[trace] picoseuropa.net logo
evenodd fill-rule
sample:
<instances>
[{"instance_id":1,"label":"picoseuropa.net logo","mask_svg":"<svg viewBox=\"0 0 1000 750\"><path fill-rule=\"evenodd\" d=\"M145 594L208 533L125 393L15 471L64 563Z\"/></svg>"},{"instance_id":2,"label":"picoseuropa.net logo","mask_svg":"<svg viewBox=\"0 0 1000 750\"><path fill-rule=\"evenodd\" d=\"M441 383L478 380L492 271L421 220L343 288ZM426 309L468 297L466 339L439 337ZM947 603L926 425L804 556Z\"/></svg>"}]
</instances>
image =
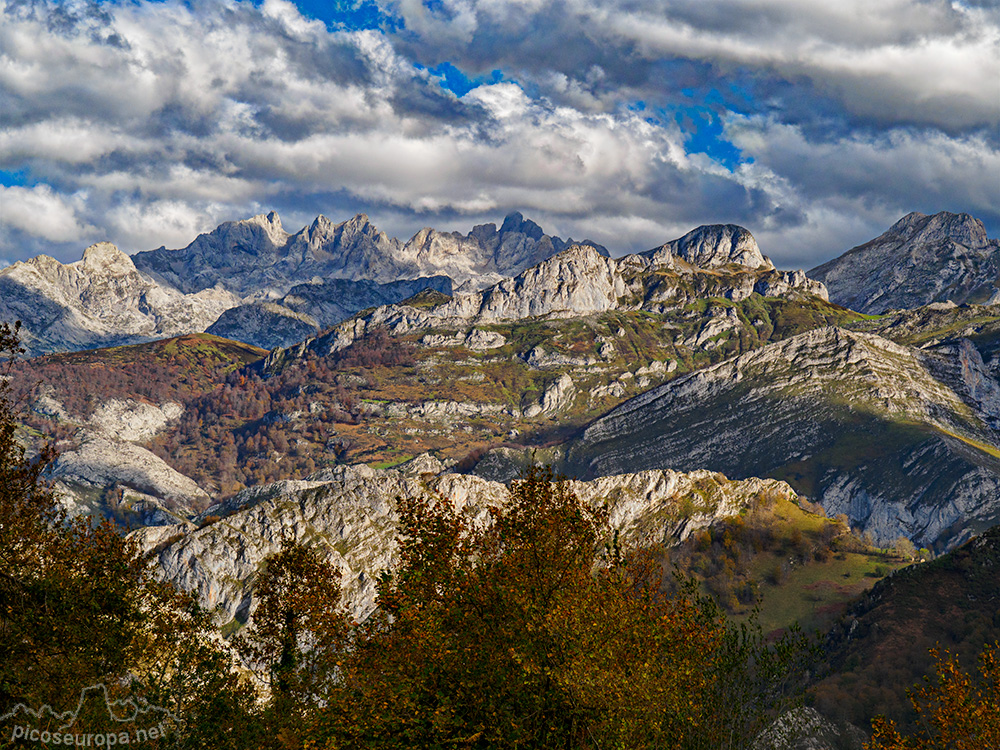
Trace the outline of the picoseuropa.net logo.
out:
<instances>
[{"instance_id":1,"label":"picoseuropa.net logo","mask_svg":"<svg viewBox=\"0 0 1000 750\"><path fill-rule=\"evenodd\" d=\"M10 711L0 716L0 731L5 738L19 744L37 744L49 747L72 747L103 748L134 745L164 739L177 730L181 722L169 711L141 700L111 701L104 683L83 688L75 709L59 713L47 704L36 710L25 704L18 704Z\"/></svg>"}]
</instances>

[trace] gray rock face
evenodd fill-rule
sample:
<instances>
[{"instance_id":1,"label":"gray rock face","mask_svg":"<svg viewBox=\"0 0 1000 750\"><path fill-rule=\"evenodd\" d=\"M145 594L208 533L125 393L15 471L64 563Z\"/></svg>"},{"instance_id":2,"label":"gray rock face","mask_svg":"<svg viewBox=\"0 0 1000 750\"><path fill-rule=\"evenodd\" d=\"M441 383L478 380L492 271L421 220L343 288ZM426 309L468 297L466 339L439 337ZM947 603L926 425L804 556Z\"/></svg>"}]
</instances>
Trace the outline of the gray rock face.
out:
<instances>
[{"instance_id":1,"label":"gray rock face","mask_svg":"<svg viewBox=\"0 0 1000 750\"><path fill-rule=\"evenodd\" d=\"M67 413L63 406L50 395L45 394L33 405L34 409L58 416L63 423L80 425L74 439L76 447L63 451L47 470L48 477L53 480L57 497L71 516L87 515L101 518L114 516L132 525L172 525L193 514L194 508L203 507L210 501L209 495L191 479L178 472L150 451L138 444L150 440L183 414L183 406L173 401L158 405L129 399L107 399L85 420Z\"/></svg>"},{"instance_id":2,"label":"gray rock face","mask_svg":"<svg viewBox=\"0 0 1000 750\"><path fill-rule=\"evenodd\" d=\"M434 290L450 296L452 289L451 280L446 275L414 279L408 279L382 284L367 280L354 281L345 279L315 280L294 287L281 298L274 300L257 300L227 310L205 332L268 349L295 344L367 308L399 302L426 290Z\"/></svg>"},{"instance_id":3,"label":"gray rock face","mask_svg":"<svg viewBox=\"0 0 1000 750\"><path fill-rule=\"evenodd\" d=\"M524 411L524 416L529 419L540 415L557 413L565 410L571 405L577 394L577 390L571 377L564 373L545 389L539 402L528 406Z\"/></svg>"},{"instance_id":4,"label":"gray rock face","mask_svg":"<svg viewBox=\"0 0 1000 750\"><path fill-rule=\"evenodd\" d=\"M950 547L1000 519L1000 436L990 427L993 390L980 382L981 370L970 375L970 353L960 346L920 352L876 336L829 328L812 331L769 345L657 387L625 403L586 428L581 439L568 447L568 473L591 476L657 468L709 468L734 476L771 476L786 479L832 514L846 513L855 525L870 531L884 544L904 535L924 546Z\"/></svg>"},{"instance_id":5,"label":"gray rock face","mask_svg":"<svg viewBox=\"0 0 1000 750\"><path fill-rule=\"evenodd\" d=\"M699 227L680 238L667 243L643 254L657 264L668 265L675 257L699 268L715 268L734 264L756 269L774 269L772 262L763 255L751 233L743 227L729 224L725 225L708 225Z\"/></svg>"},{"instance_id":6,"label":"gray rock face","mask_svg":"<svg viewBox=\"0 0 1000 750\"><path fill-rule=\"evenodd\" d=\"M229 292L213 288L185 295L139 272L128 256L109 243L98 243L85 250L81 261L65 265L45 255L14 264L0 271L0 320L22 320L22 342L30 354L133 343L202 331L225 310L239 304L239 299Z\"/></svg>"},{"instance_id":7,"label":"gray rock face","mask_svg":"<svg viewBox=\"0 0 1000 750\"><path fill-rule=\"evenodd\" d=\"M869 739L868 734L851 724L836 724L828 720L812 707L798 707L783 714L756 739L752 746L753 750L860 750Z\"/></svg>"},{"instance_id":8,"label":"gray rock face","mask_svg":"<svg viewBox=\"0 0 1000 750\"><path fill-rule=\"evenodd\" d=\"M88 421L91 429L116 440L131 442L145 442L154 437L164 429L168 423L179 418L183 413L183 407L175 402L168 402L158 405L140 402L133 400L107 399L93 412Z\"/></svg>"},{"instance_id":9,"label":"gray rock face","mask_svg":"<svg viewBox=\"0 0 1000 750\"><path fill-rule=\"evenodd\" d=\"M213 287L221 281L225 287L242 295L260 288L283 282L283 274L276 272L274 266L281 258L291 236L284 230L276 213L272 212L245 220L224 223L210 233L199 235L184 251L170 251L163 247L156 250L133 254L133 260L137 268L176 288L189 293Z\"/></svg>"},{"instance_id":10,"label":"gray rock face","mask_svg":"<svg viewBox=\"0 0 1000 750\"><path fill-rule=\"evenodd\" d=\"M144 448L122 440L116 440L99 434L86 436L78 449L61 454L52 466L51 472L60 482L82 484L97 488L109 487L119 483L127 485L151 496L161 498L177 505L187 506L209 500L208 495L191 479L177 472L158 457Z\"/></svg>"},{"instance_id":11,"label":"gray rock face","mask_svg":"<svg viewBox=\"0 0 1000 750\"><path fill-rule=\"evenodd\" d=\"M1000 241L988 238L983 223L969 215L942 212L932 216L916 213L907 214L881 236L848 251L843 255L808 272L809 276L826 284L833 302L866 313L881 313L891 309L915 308L933 302L985 302L998 292L997 278L1000 273Z\"/></svg>"},{"instance_id":12,"label":"gray rock face","mask_svg":"<svg viewBox=\"0 0 1000 750\"><path fill-rule=\"evenodd\" d=\"M339 570L348 610L360 621L375 608L375 583L378 573L397 564L397 498L437 493L471 519L484 518L489 505L503 504L507 497L507 485L468 475L427 473L441 468L425 460L416 460L399 470L377 471L362 465L327 470L302 481L285 481L245 491L223 506L211 507L204 515L221 515L223 519L199 529L181 525L135 532L135 537L147 550L158 546L175 533L183 536L158 552L158 564L163 577L198 595L203 606L216 611L221 622L244 617L254 609L253 586L265 557L279 551L282 535L316 545ZM611 526L620 530L624 543L672 543L722 517L735 515L760 493L770 492L793 499L794 493L784 482L756 479L730 483L725 477L705 471L682 474L670 471L652 471L572 483L572 489L587 504L608 504Z\"/></svg>"},{"instance_id":13,"label":"gray rock face","mask_svg":"<svg viewBox=\"0 0 1000 750\"><path fill-rule=\"evenodd\" d=\"M463 329L473 325L517 321L534 317L570 318L621 310L645 310L656 313L708 297L727 297L738 301L755 293L792 298L815 296L826 299L826 289L800 272L778 272L768 265L762 268L730 265L728 272L698 269L688 264L678 268L674 255L630 255L616 260L602 255L592 247L577 245L513 277L480 292L456 292L450 301L428 308L416 308L401 304L380 307L366 315L346 321L329 333L307 345L324 354L344 348L377 327L396 335L432 328Z\"/></svg>"},{"instance_id":14,"label":"gray rock face","mask_svg":"<svg viewBox=\"0 0 1000 750\"><path fill-rule=\"evenodd\" d=\"M316 335L321 327L314 318L273 302L255 302L232 308L223 313L218 320L206 329L207 333L269 349L287 345Z\"/></svg>"},{"instance_id":15,"label":"gray rock face","mask_svg":"<svg viewBox=\"0 0 1000 750\"><path fill-rule=\"evenodd\" d=\"M467 235L424 229L404 243L378 230L364 213L337 224L322 216L293 236L285 233L275 212L223 225L212 232L202 235L183 250L160 249L134 255L136 267L162 278L179 289L192 292L219 284L242 295L268 291L281 297L294 286L317 279L369 280L384 283L437 275L448 276L458 284L486 285L519 272L573 244L544 234L539 226L516 213L507 217L499 231L493 223L477 226Z\"/></svg>"}]
</instances>

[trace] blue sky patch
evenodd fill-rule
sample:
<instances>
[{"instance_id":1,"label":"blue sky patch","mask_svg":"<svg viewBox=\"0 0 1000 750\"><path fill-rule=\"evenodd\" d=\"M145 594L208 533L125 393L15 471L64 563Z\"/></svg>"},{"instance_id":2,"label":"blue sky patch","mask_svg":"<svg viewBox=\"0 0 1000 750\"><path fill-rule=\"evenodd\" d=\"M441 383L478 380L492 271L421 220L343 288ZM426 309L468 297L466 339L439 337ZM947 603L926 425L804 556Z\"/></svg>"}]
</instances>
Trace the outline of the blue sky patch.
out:
<instances>
[{"instance_id":1,"label":"blue sky patch","mask_svg":"<svg viewBox=\"0 0 1000 750\"><path fill-rule=\"evenodd\" d=\"M295 0L295 4L304 16L325 22L329 28L343 28L352 30L369 29L378 29L392 25L392 17L384 13L377 3L372 0Z\"/></svg>"},{"instance_id":2,"label":"blue sky patch","mask_svg":"<svg viewBox=\"0 0 1000 750\"><path fill-rule=\"evenodd\" d=\"M506 80L501 70L497 69L492 71L489 75L470 77L450 62L443 62L434 67L425 69L430 73L438 78L442 87L459 97L463 96L473 89L483 85L495 84ZM419 63L416 67L424 69Z\"/></svg>"},{"instance_id":3,"label":"blue sky patch","mask_svg":"<svg viewBox=\"0 0 1000 750\"><path fill-rule=\"evenodd\" d=\"M742 152L733 144L724 138L724 125L721 117L708 106L691 106L679 109L674 115L674 119L685 135L685 145L688 153L704 153L731 171L740 163Z\"/></svg>"},{"instance_id":4,"label":"blue sky patch","mask_svg":"<svg viewBox=\"0 0 1000 750\"><path fill-rule=\"evenodd\" d=\"M31 179L27 169L21 169L19 170L0 170L0 185L7 187L26 187L34 186L35 182Z\"/></svg>"}]
</instances>

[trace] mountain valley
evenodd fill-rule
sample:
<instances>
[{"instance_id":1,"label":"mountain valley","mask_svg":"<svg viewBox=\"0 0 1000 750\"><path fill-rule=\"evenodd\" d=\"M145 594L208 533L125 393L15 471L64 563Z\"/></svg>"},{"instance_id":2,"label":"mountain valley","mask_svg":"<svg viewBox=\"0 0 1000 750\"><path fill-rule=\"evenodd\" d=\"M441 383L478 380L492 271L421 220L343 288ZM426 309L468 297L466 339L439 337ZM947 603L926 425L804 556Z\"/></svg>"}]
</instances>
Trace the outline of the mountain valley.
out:
<instances>
[{"instance_id":1,"label":"mountain valley","mask_svg":"<svg viewBox=\"0 0 1000 750\"><path fill-rule=\"evenodd\" d=\"M180 250L158 250L129 257L106 242L87 249L81 262L63 265L45 255L0 271L0 320L20 318L29 358L12 363L9 384L14 400L27 406L18 435L33 456L51 439L59 453L46 472L70 517L110 518L150 555L160 577L195 595L227 637L253 621L257 582L285 539L309 544L339 571L349 615L361 622L375 610L378 575L399 565L398 502L436 496L477 524L507 501L510 483L534 465L548 465L571 478L570 488L584 503L607 510L617 540L655 550L669 590L672 569L690 575L732 615L745 618L756 604L768 632L782 632L798 621L829 631L829 673L817 679L810 699L825 717L864 723L872 718L856 702L835 708L851 679L871 686L879 677L858 671L856 653L875 653L883 595L971 554L1000 524L1000 309L990 277L1000 249L968 215L907 215L881 236L810 272L777 270L747 230L734 225L706 225L644 253L613 257L603 247L551 237L517 213L464 235L424 230L405 243L389 238L362 215L336 225L323 217L291 235L273 213L223 225ZM963 648L999 625L994 621L948 636ZM901 690L915 673L897 671L884 691ZM936 557L938 568L908 564Z\"/></svg>"}]
</instances>

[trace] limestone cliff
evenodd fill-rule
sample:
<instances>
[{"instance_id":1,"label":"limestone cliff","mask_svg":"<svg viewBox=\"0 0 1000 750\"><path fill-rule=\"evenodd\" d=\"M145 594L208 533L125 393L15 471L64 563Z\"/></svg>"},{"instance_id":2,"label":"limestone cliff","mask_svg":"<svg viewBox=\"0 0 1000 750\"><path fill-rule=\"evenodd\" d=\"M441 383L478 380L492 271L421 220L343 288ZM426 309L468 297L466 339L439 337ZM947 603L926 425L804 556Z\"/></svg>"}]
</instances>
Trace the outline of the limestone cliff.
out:
<instances>
[{"instance_id":1,"label":"limestone cliff","mask_svg":"<svg viewBox=\"0 0 1000 750\"><path fill-rule=\"evenodd\" d=\"M64 265L50 257L42 255L0 270L0 321L22 320L22 342L30 354L139 342L204 330L225 310L238 304L239 298L218 288L206 288L195 294L183 294L138 271L129 257L110 243L98 243L85 250L81 261Z\"/></svg>"},{"instance_id":2,"label":"limestone cliff","mask_svg":"<svg viewBox=\"0 0 1000 750\"><path fill-rule=\"evenodd\" d=\"M718 297L739 301L756 294L798 299L814 296L826 300L826 289L800 272L778 272L769 264L745 266L729 261L724 269L695 267L685 261L677 262L675 254L657 252L614 259L604 256L592 247L577 245L485 290L476 292L456 292L450 300L433 306L387 305L349 320L307 345L324 354L342 349L376 328L385 328L395 336L429 328L462 329L472 325L520 321L530 318L573 318L610 312L643 310L658 313L668 309L678 309L697 300ZM713 237L723 244L732 242L732 234L705 232L700 245L703 256L708 256L707 241ZM733 257L748 257L751 263L761 263L750 251ZM718 251L729 259L731 251L724 248Z\"/></svg>"},{"instance_id":3,"label":"limestone cliff","mask_svg":"<svg viewBox=\"0 0 1000 750\"><path fill-rule=\"evenodd\" d=\"M930 216L914 212L903 217L883 234L808 272L809 276L826 284L832 301L861 312L880 313L890 309L914 308L933 302L986 302L999 294L997 280L1000 275L1000 241L988 238L983 223L967 214L940 213Z\"/></svg>"},{"instance_id":4,"label":"limestone cliff","mask_svg":"<svg viewBox=\"0 0 1000 750\"><path fill-rule=\"evenodd\" d=\"M568 468L571 473L597 475L657 468L709 468L734 476L771 476L786 479L833 515L845 512L855 525L872 532L883 544L905 535L922 545L953 546L1000 519L1000 435L994 430L997 386L987 376L975 350L957 343L919 351L876 336L829 327L795 336L677 379L627 401L587 427L580 439L569 446Z\"/></svg>"},{"instance_id":5,"label":"limestone cliff","mask_svg":"<svg viewBox=\"0 0 1000 750\"><path fill-rule=\"evenodd\" d=\"M494 224L479 225L467 234L445 233L425 227L406 243L390 237L373 225L364 213L337 224L322 215L294 235L285 232L275 212L241 221L225 223L213 231L199 236L188 247L178 250L159 249L134 255L136 267L167 280L172 286L191 292L219 285L243 295L268 291L281 297L295 285L319 279L369 280L384 283L437 275L447 276L457 284L470 283L475 287L486 286L521 271L573 244L545 234L538 225L515 213L508 216L498 230Z\"/></svg>"},{"instance_id":6,"label":"limestone cliff","mask_svg":"<svg viewBox=\"0 0 1000 750\"><path fill-rule=\"evenodd\" d=\"M301 481L286 481L247 490L221 506L212 507L203 514L222 518L196 531L189 526L137 531L136 538L148 549L158 548L157 557L161 574L185 590L196 592L203 605L217 612L220 620L245 619L254 607L253 586L265 557L278 551L283 536L316 545L341 570L346 602L355 619L364 619L375 607L375 580L379 573L396 564L397 498L436 493L473 518L482 517L489 505L503 503L507 496L507 486L475 476L441 472L442 465L424 455L398 470L377 471L364 465L337 467ZM611 526L621 531L623 542L645 544L674 542L721 517L735 515L761 492L794 497L794 491L781 481L753 479L733 483L721 475L701 470L685 474L669 471L651 471L572 483L572 489L585 503L608 506ZM174 534L179 538L164 544Z\"/></svg>"}]
</instances>

